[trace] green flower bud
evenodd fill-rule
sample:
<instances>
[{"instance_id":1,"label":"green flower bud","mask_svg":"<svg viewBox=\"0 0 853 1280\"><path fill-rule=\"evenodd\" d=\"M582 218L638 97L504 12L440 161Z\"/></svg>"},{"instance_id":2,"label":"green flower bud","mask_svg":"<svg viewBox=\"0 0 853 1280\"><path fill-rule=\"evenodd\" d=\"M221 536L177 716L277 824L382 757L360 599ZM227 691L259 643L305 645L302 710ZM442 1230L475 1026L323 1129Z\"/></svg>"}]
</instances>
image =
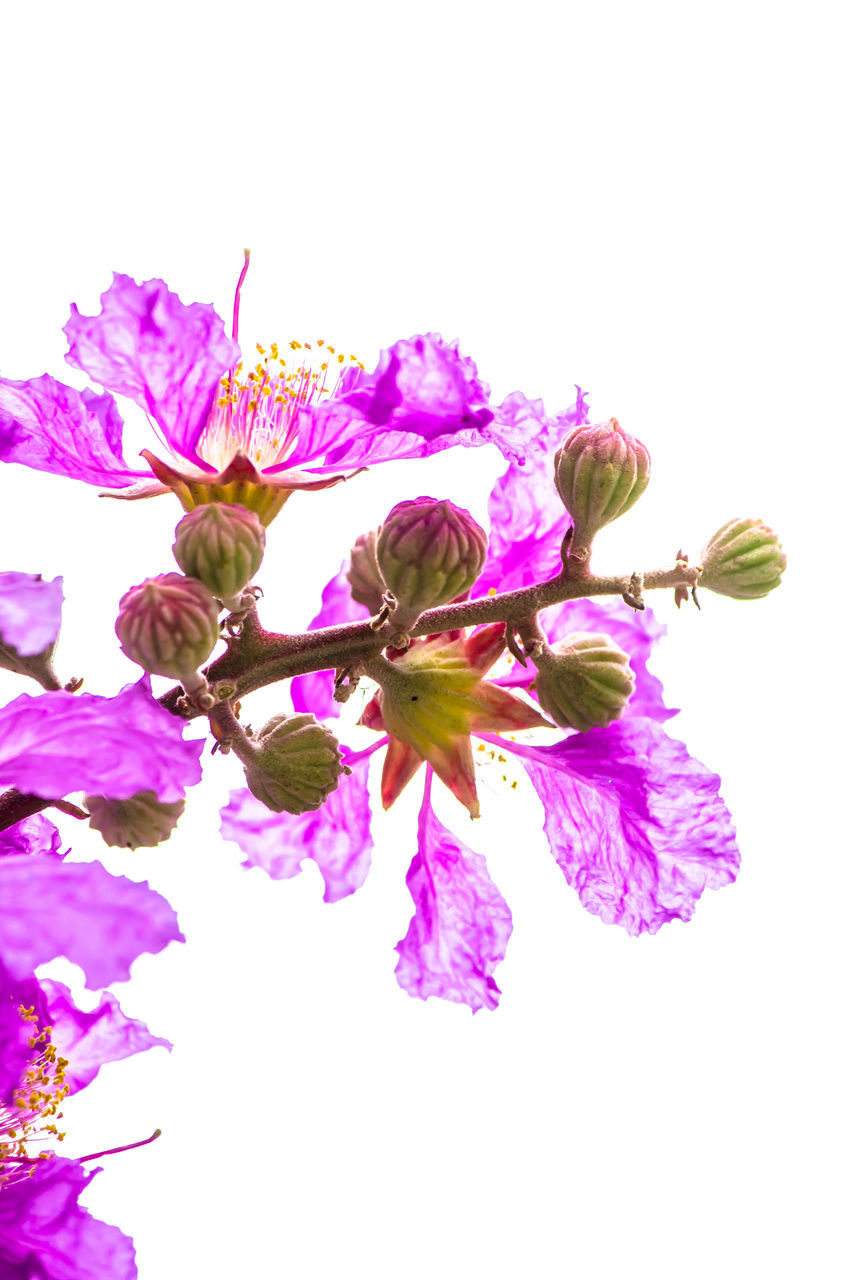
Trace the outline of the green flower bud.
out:
<instances>
[{"instance_id":1,"label":"green flower bud","mask_svg":"<svg viewBox=\"0 0 853 1280\"><path fill-rule=\"evenodd\" d=\"M555 482L558 493L574 524L572 551L587 551L595 535L601 528L629 510L643 493L649 481L650 459L646 448L622 429L615 418L605 423L574 428L563 440L555 455Z\"/></svg>"},{"instance_id":2,"label":"green flower bud","mask_svg":"<svg viewBox=\"0 0 853 1280\"><path fill-rule=\"evenodd\" d=\"M153 790L144 790L122 801L98 796L85 796L85 803L89 813L89 825L99 832L107 845L130 849L154 847L169 838L184 810L185 802L163 803L158 801Z\"/></svg>"},{"instance_id":3,"label":"green flower bud","mask_svg":"<svg viewBox=\"0 0 853 1280\"><path fill-rule=\"evenodd\" d=\"M320 808L330 793L337 788L340 775L350 771L342 762L338 742L330 731L320 724L311 713L276 715L265 725L255 742L255 748L248 759L244 758L246 781L251 793L272 811L299 814Z\"/></svg>"},{"instance_id":4,"label":"green flower bud","mask_svg":"<svg viewBox=\"0 0 853 1280\"><path fill-rule=\"evenodd\" d=\"M219 638L218 605L207 587L198 580L171 573L151 578L129 590L121 600L115 629L124 653L150 673L162 675L195 686L198 669L206 662Z\"/></svg>"},{"instance_id":5,"label":"green flower bud","mask_svg":"<svg viewBox=\"0 0 853 1280\"><path fill-rule=\"evenodd\" d=\"M485 562L488 540L486 535L470 514L449 501L421 497L396 504L380 528L376 543L376 558L382 577L399 604L394 619L404 630L425 610L451 601L471 588L479 576Z\"/></svg>"},{"instance_id":6,"label":"green flower bud","mask_svg":"<svg viewBox=\"0 0 853 1280\"><path fill-rule=\"evenodd\" d=\"M265 531L257 514L242 505L223 503L210 503L198 506L182 519L177 527L173 551L176 561L187 576L198 579L230 610L238 609L241 594L257 572L262 562L265 548Z\"/></svg>"},{"instance_id":7,"label":"green flower bud","mask_svg":"<svg viewBox=\"0 0 853 1280\"><path fill-rule=\"evenodd\" d=\"M534 659L537 667L536 689L542 709L561 727L570 727L583 732L595 727L603 727L621 717L634 690L635 680L628 655L607 634L573 633L556 644L553 649L547 648Z\"/></svg>"},{"instance_id":8,"label":"green flower bud","mask_svg":"<svg viewBox=\"0 0 853 1280\"><path fill-rule=\"evenodd\" d=\"M350 566L346 574L352 597L356 602L368 608L372 614L378 613L382 604L382 597L386 588L376 560L376 530L358 536L350 552Z\"/></svg>"},{"instance_id":9,"label":"green flower bud","mask_svg":"<svg viewBox=\"0 0 853 1280\"><path fill-rule=\"evenodd\" d=\"M722 595L736 599L751 599L763 597L780 585L782 574L786 566L786 558L772 529L757 519L742 518L729 521L720 528L707 543L700 557L702 569L700 585Z\"/></svg>"}]
</instances>

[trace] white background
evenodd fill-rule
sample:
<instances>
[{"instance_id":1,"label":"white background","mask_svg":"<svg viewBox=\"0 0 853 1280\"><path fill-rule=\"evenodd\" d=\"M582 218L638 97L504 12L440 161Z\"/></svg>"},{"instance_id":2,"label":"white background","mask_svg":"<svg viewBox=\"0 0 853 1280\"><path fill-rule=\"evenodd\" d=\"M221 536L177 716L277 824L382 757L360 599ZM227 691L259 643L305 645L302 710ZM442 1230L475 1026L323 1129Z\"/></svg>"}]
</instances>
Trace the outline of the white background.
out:
<instances>
[{"instance_id":1,"label":"white background","mask_svg":"<svg viewBox=\"0 0 853 1280\"><path fill-rule=\"evenodd\" d=\"M783 589L764 602L739 604L706 595L703 613L654 602L670 629L656 661L672 704L687 708L668 727L723 776L745 859L738 885L702 899L694 921L636 941L585 913L548 855L535 807L485 772L483 818L475 827L442 800L440 812L488 861L516 920L496 1014L408 998L393 980L394 949L411 913L403 876L414 849L414 794L376 823L376 864L363 891L326 907L314 867L288 883L239 869L239 850L217 837L217 806L240 777L235 761L212 758L176 839L155 852L104 856L110 868L151 882L174 901L190 944L138 961L122 1002L177 1045L110 1068L68 1110L71 1154L165 1130L158 1144L111 1160L86 1195L92 1210L135 1235L142 1280L266 1276L311 1280L344 1277L555 1278L849 1276L849 844L844 700L848 697L848 538L840 519L849 476L850 202L840 4L434 4L208 5L178 3L22 6L4 20L1 373L22 379L47 371L82 386L62 361L68 303L92 313L113 269L163 278L186 300L213 301L227 318L244 244L254 251L241 317L243 342L324 335L373 363L382 345L430 328L459 339L499 398L517 388L559 410L582 384L596 421L614 414L651 449L655 479L639 508L600 538L600 568L657 567L735 514L759 515L780 530L791 564ZM135 675L111 635L117 598L143 576L168 570L175 503L110 504L90 488L12 467L3 473L2 567L65 576L68 600L60 669L107 694ZM342 490L296 497L271 529L263 619L273 628L302 626L353 538L405 495L445 495L481 514L500 459L487 450L383 468ZM100 844L71 819L62 823L76 856L100 856ZM127 457L144 443L131 412ZM3 673L0 691L11 698L22 686ZM261 720L275 693L246 709Z\"/></svg>"}]
</instances>

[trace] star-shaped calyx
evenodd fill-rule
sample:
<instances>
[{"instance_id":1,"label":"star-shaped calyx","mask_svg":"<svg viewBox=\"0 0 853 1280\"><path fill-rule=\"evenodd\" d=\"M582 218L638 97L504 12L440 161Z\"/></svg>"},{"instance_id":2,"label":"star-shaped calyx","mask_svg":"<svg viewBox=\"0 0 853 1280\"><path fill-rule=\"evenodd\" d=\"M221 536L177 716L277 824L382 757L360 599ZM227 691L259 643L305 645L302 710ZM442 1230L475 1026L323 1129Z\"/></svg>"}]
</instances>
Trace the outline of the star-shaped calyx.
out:
<instances>
[{"instance_id":1,"label":"star-shaped calyx","mask_svg":"<svg viewBox=\"0 0 853 1280\"><path fill-rule=\"evenodd\" d=\"M380 685L379 691L366 707L360 723L389 734L389 742L382 775L381 796L384 808L388 809L422 764L426 761L473 817L480 816L470 733L518 730L551 724L540 712L512 693L483 679L504 648L505 624L497 623L479 629L467 637L443 634L415 643L392 661L381 657L371 663L367 673Z\"/></svg>"}]
</instances>

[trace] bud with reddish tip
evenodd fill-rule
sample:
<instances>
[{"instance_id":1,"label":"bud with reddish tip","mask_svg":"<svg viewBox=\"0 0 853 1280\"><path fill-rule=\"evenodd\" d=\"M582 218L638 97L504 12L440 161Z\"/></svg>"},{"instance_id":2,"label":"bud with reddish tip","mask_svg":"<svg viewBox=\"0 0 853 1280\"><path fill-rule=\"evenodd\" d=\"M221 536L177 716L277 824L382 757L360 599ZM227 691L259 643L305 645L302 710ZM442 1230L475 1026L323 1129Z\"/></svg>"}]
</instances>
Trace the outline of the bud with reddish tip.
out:
<instances>
[{"instance_id":1,"label":"bud with reddish tip","mask_svg":"<svg viewBox=\"0 0 853 1280\"><path fill-rule=\"evenodd\" d=\"M186 803L182 800L172 803L159 802L153 790L145 790L123 800L87 795L84 800L89 813L89 825L100 833L105 843L110 846L133 849L153 847L168 839L183 812Z\"/></svg>"},{"instance_id":2,"label":"bud with reddish tip","mask_svg":"<svg viewBox=\"0 0 853 1280\"><path fill-rule=\"evenodd\" d=\"M175 573L169 573L152 578L132 588L122 597L115 629L124 653L148 672L179 680L188 693L204 683L197 672L209 657L219 638L218 605L208 588L198 580Z\"/></svg>"},{"instance_id":3,"label":"bud with reddish tip","mask_svg":"<svg viewBox=\"0 0 853 1280\"><path fill-rule=\"evenodd\" d=\"M269 720L243 757L247 784L253 795L274 812L304 813L320 808L330 793L337 788L340 775L350 771L343 763L337 740L311 713L278 715Z\"/></svg>"},{"instance_id":4,"label":"bud with reddish tip","mask_svg":"<svg viewBox=\"0 0 853 1280\"><path fill-rule=\"evenodd\" d=\"M352 597L356 602L368 608L372 614L378 613L382 604L382 598L387 588L378 566L376 556L376 531L372 530L357 537L350 553L350 565L346 574Z\"/></svg>"},{"instance_id":5,"label":"bud with reddish tip","mask_svg":"<svg viewBox=\"0 0 853 1280\"><path fill-rule=\"evenodd\" d=\"M210 503L195 507L177 526L173 552L178 565L187 576L200 580L227 609L234 611L240 607L241 594L257 572L262 562L265 548L265 530L256 512L238 504Z\"/></svg>"},{"instance_id":6,"label":"bud with reddish tip","mask_svg":"<svg viewBox=\"0 0 853 1280\"><path fill-rule=\"evenodd\" d=\"M425 610L451 601L472 587L481 573L486 558L488 537L469 513L448 501L421 497L396 504L380 528L376 544L376 558L382 577L398 602L394 620L404 630Z\"/></svg>"},{"instance_id":7,"label":"bud with reddish tip","mask_svg":"<svg viewBox=\"0 0 853 1280\"><path fill-rule=\"evenodd\" d=\"M589 633L573 633L556 644L553 649L547 647L533 659L537 667L536 690L542 708L560 727L570 727L583 732L595 727L603 727L621 717L634 690L635 680L628 655L607 635Z\"/></svg>"},{"instance_id":8,"label":"bud with reddish tip","mask_svg":"<svg viewBox=\"0 0 853 1280\"><path fill-rule=\"evenodd\" d=\"M722 595L736 599L751 599L763 597L780 585L782 574L786 567L786 559L775 532L758 519L742 518L729 521L716 532L706 545L700 557L702 569L700 585Z\"/></svg>"},{"instance_id":9,"label":"bud with reddish tip","mask_svg":"<svg viewBox=\"0 0 853 1280\"><path fill-rule=\"evenodd\" d=\"M646 489L649 480L650 458L646 448L622 429L617 420L612 418L606 423L575 428L563 440L555 455L555 482L560 497L572 519L574 527L572 551L577 559L586 559L593 538L600 529L630 509Z\"/></svg>"}]
</instances>

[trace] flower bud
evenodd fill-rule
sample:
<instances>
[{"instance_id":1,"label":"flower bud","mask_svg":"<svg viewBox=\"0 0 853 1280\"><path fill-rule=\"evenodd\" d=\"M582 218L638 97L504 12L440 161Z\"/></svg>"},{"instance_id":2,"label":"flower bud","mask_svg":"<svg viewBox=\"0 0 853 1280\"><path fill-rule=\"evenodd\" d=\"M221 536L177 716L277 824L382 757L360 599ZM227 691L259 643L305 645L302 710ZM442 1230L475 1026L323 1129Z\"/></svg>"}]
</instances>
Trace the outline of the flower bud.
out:
<instances>
[{"instance_id":1,"label":"flower bud","mask_svg":"<svg viewBox=\"0 0 853 1280\"><path fill-rule=\"evenodd\" d=\"M594 536L601 528L627 511L644 492L649 480L650 458L644 446L624 431L615 418L603 424L582 426L574 429L563 440L555 455L555 480L557 491L574 524L573 551L588 550Z\"/></svg>"},{"instance_id":2,"label":"flower bud","mask_svg":"<svg viewBox=\"0 0 853 1280\"><path fill-rule=\"evenodd\" d=\"M89 813L89 825L99 832L107 845L130 849L154 847L169 838L184 810L185 802L165 803L158 801L154 790L144 790L122 801L98 796L85 796L85 803Z\"/></svg>"},{"instance_id":3,"label":"flower bud","mask_svg":"<svg viewBox=\"0 0 853 1280\"><path fill-rule=\"evenodd\" d=\"M376 531L372 530L357 537L350 553L350 565L346 575L352 597L356 602L368 608L372 614L378 613L382 604L382 597L386 588L376 560Z\"/></svg>"},{"instance_id":4,"label":"flower bud","mask_svg":"<svg viewBox=\"0 0 853 1280\"><path fill-rule=\"evenodd\" d=\"M707 543L700 556L702 569L700 585L722 595L736 599L761 598L780 585L782 574L786 566L786 559L775 532L758 519L741 518L732 520L723 525Z\"/></svg>"},{"instance_id":5,"label":"flower bud","mask_svg":"<svg viewBox=\"0 0 853 1280\"><path fill-rule=\"evenodd\" d=\"M273 811L299 814L320 808L330 793L337 788L340 775L350 771L342 763L338 743L333 734L308 713L277 715L267 722L256 740L255 748L249 759L244 759L247 784L252 794Z\"/></svg>"},{"instance_id":6,"label":"flower bud","mask_svg":"<svg viewBox=\"0 0 853 1280\"><path fill-rule=\"evenodd\" d=\"M471 588L481 573L485 561L488 541L486 535L470 514L449 501L422 497L396 504L378 531L376 546L377 561L382 577L399 604L394 618L404 630L422 611L450 601Z\"/></svg>"},{"instance_id":7,"label":"flower bud","mask_svg":"<svg viewBox=\"0 0 853 1280\"><path fill-rule=\"evenodd\" d=\"M262 563L265 545L265 530L256 512L238 504L210 503L198 506L182 519L177 527L173 551L176 561L187 576L200 580L231 611L239 607L240 594L250 582Z\"/></svg>"},{"instance_id":8,"label":"flower bud","mask_svg":"<svg viewBox=\"0 0 853 1280\"><path fill-rule=\"evenodd\" d=\"M121 600L115 629L125 655L149 672L180 680L185 688L208 658L219 638L218 606L207 587L199 581L174 573L151 578L129 590Z\"/></svg>"},{"instance_id":9,"label":"flower bud","mask_svg":"<svg viewBox=\"0 0 853 1280\"><path fill-rule=\"evenodd\" d=\"M607 634L573 633L535 658L537 668L536 691L543 710L561 727L571 727L582 732L594 727L604 727L622 715L634 690L635 678L629 664L629 656Z\"/></svg>"}]
</instances>

